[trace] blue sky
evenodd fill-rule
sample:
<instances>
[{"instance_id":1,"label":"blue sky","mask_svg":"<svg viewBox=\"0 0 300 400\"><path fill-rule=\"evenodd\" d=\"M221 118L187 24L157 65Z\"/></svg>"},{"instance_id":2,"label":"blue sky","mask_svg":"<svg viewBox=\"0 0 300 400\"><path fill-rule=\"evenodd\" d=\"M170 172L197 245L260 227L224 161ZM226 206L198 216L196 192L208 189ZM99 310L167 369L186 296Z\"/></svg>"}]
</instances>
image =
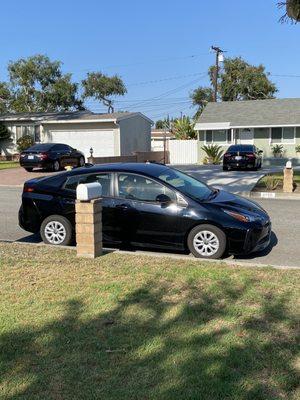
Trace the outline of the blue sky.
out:
<instances>
[{"instance_id":1,"label":"blue sky","mask_svg":"<svg viewBox=\"0 0 300 400\"><path fill-rule=\"evenodd\" d=\"M87 0L83 1L59 0L43 1L31 0L7 1L3 0L1 6L0 43L1 49L0 80L6 80L6 66L9 61L39 53L46 54L51 58L61 60L64 72L72 72L74 81L83 79L87 71L101 71L108 74L119 73L127 86L128 94L116 100L115 109L141 111L155 120L166 115L193 114L194 110L190 107L189 94L197 86L207 84L206 70L214 61L214 56L210 51L210 46L215 45L227 50L227 57L241 56L249 62L255 64L263 63L271 74L271 78L279 88L278 97L300 97L300 77L279 77L274 75L300 75L300 25L281 24L277 22L282 12L276 8L277 0L216 0L212 1L196 0L116 0L108 2L101 0ZM87 104L93 111L106 111L103 106L90 100Z\"/></svg>"}]
</instances>

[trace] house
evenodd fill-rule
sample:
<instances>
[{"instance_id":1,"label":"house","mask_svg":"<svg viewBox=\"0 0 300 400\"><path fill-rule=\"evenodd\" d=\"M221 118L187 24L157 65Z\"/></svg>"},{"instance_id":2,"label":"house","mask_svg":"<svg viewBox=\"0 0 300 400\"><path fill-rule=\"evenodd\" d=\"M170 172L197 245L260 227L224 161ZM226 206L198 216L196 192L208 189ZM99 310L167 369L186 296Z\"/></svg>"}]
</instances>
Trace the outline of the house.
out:
<instances>
[{"instance_id":1,"label":"house","mask_svg":"<svg viewBox=\"0 0 300 400\"><path fill-rule=\"evenodd\" d=\"M217 144L222 146L225 150L232 144L253 144L263 151L265 165L272 164L279 164L283 165L287 159L292 159L294 165L300 164L300 154L296 152L296 146L300 144L300 99L296 98L294 99L274 99L208 103L203 112L196 123L195 128L198 132L198 160L201 164L205 155L201 147L204 145ZM283 153L281 158L275 158L271 148L275 145L283 145Z\"/></svg>"},{"instance_id":2,"label":"house","mask_svg":"<svg viewBox=\"0 0 300 400\"><path fill-rule=\"evenodd\" d=\"M90 154L90 148L93 148L93 154L95 157L124 156L130 155L136 151L151 151L151 126L153 122L144 115L138 112L131 113L127 112L104 114L99 114L86 111L77 111L75 112L39 113L27 113L5 114L0 115L0 122L4 123L11 132L11 142L0 143L1 149L1 154L8 156L17 152L16 142L22 136L27 135L31 135L36 143L40 143L53 142L64 143L76 148L84 153L87 158Z\"/></svg>"},{"instance_id":3,"label":"house","mask_svg":"<svg viewBox=\"0 0 300 400\"><path fill-rule=\"evenodd\" d=\"M162 129L152 129L151 134L151 150L154 151L164 151L164 146L166 146L166 150L170 149L169 148L169 141L175 139L175 136L171 131Z\"/></svg>"}]
</instances>

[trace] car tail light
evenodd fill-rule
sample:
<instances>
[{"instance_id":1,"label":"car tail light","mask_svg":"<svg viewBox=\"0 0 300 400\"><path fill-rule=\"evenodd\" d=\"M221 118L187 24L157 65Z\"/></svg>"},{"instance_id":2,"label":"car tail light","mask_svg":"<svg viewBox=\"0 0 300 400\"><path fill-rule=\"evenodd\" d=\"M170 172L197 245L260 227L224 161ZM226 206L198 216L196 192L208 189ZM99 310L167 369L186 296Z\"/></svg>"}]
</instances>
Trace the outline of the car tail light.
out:
<instances>
[{"instance_id":1,"label":"car tail light","mask_svg":"<svg viewBox=\"0 0 300 400\"><path fill-rule=\"evenodd\" d=\"M26 154L25 153L21 153L20 156L20 158L24 158Z\"/></svg>"},{"instance_id":2,"label":"car tail light","mask_svg":"<svg viewBox=\"0 0 300 400\"><path fill-rule=\"evenodd\" d=\"M226 158L228 158L232 155L229 153L225 153L224 156Z\"/></svg>"},{"instance_id":3,"label":"car tail light","mask_svg":"<svg viewBox=\"0 0 300 400\"><path fill-rule=\"evenodd\" d=\"M256 155L249 153L251 154L246 154L246 157L250 158L254 158L255 156Z\"/></svg>"},{"instance_id":4,"label":"car tail light","mask_svg":"<svg viewBox=\"0 0 300 400\"><path fill-rule=\"evenodd\" d=\"M43 160L48 158L48 154L46 153L40 153L39 155L40 159L44 159Z\"/></svg>"},{"instance_id":5,"label":"car tail light","mask_svg":"<svg viewBox=\"0 0 300 400\"><path fill-rule=\"evenodd\" d=\"M30 192L28 193L33 192L34 192L34 187L29 186L25 185L24 184L23 192L27 193Z\"/></svg>"}]
</instances>

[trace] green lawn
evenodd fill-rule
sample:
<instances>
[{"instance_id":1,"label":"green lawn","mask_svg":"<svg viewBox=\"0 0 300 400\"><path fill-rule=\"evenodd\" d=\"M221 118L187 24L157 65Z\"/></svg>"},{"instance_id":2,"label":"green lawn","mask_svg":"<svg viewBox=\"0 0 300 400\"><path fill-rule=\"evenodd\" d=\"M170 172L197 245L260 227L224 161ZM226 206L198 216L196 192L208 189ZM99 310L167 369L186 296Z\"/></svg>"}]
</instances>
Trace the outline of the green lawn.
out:
<instances>
[{"instance_id":1,"label":"green lawn","mask_svg":"<svg viewBox=\"0 0 300 400\"><path fill-rule=\"evenodd\" d=\"M270 175L275 179L279 181L281 187L283 183L283 173L273 173L266 176L265 176L261 179L259 181L256 186L256 188L266 187L266 181ZM298 185L300 185L300 171L294 171L294 182Z\"/></svg>"},{"instance_id":2,"label":"green lawn","mask_svg":"<svg viewBox=\"0 0 300 400\"><path fill-rule=\"evenodd\" d=\"M76 259L74 250L59 250L48 247L0 243L0 353L1 399L10 400L16 399L29 400L43 399L164 400L241 400L282 399L295 400L300 398L299 381L300 360L299 349L299 314L300 270L285 270L233 267L217 264L111 253L95 260Z\"/></svg>"},{"instance_id":3,"label":"green lawn","mask_svg":"<svg viewBox=\"0 0 300 400\"><path fill-rule=\"evenodd\" d=\"M11 161L0 161L0 170L5 169L13 168L18 167L19 167L19 162Z\"/></svg>"}]
</instances>

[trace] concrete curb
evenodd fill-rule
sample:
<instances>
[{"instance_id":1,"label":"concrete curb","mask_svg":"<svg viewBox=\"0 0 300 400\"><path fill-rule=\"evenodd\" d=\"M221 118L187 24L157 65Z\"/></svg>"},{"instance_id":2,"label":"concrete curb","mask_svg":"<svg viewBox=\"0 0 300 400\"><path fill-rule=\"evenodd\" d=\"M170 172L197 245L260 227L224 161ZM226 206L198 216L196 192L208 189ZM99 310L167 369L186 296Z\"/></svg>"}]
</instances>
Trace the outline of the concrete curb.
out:
<instances>
[{"instance_id":1,"label":"concrete curb","mask_svg":"<svg viewBox=\"0 0 300 400\"><path fill-rule=\"evenodd\" d=\"M268 264L253 262L244 262L239 260L235 260L232 256L227 259L213 260L206 260L189 255L169 253L163 253L147 251L137 250L130 251L126 250L122 250L110 248L103 248L104 256L112 252L120 254L125 254L135 256L140 256L160 258L172 258L172 259L189 261L198 262L211 263L223 265L225 264L229 266L235 267L236 266L241 267L252 268L270 268L282 270L296 270L300 269L300 266L276 265L272 264ZM51 245L46 244L42 242L40 243L34 243L17 241L3 240L0 239L0 243L15 244L20 245L43 246L59 250L69 250L76 251L76 246L60 246L54 247Z\"/></svg>"},{"instance_id":2,"label":"concrete curb","mask_svg":"<svg viewBox=\"0 0 300 400\"><path fill-rule=\"evenodd\" d=\"M234 194L245 197L253 198L258 199L264 199L293 200L300 200L300 194L295 194L270 192L260 192L244 191L242 192L234 192Z\"/></svg>"}]
</instances>

